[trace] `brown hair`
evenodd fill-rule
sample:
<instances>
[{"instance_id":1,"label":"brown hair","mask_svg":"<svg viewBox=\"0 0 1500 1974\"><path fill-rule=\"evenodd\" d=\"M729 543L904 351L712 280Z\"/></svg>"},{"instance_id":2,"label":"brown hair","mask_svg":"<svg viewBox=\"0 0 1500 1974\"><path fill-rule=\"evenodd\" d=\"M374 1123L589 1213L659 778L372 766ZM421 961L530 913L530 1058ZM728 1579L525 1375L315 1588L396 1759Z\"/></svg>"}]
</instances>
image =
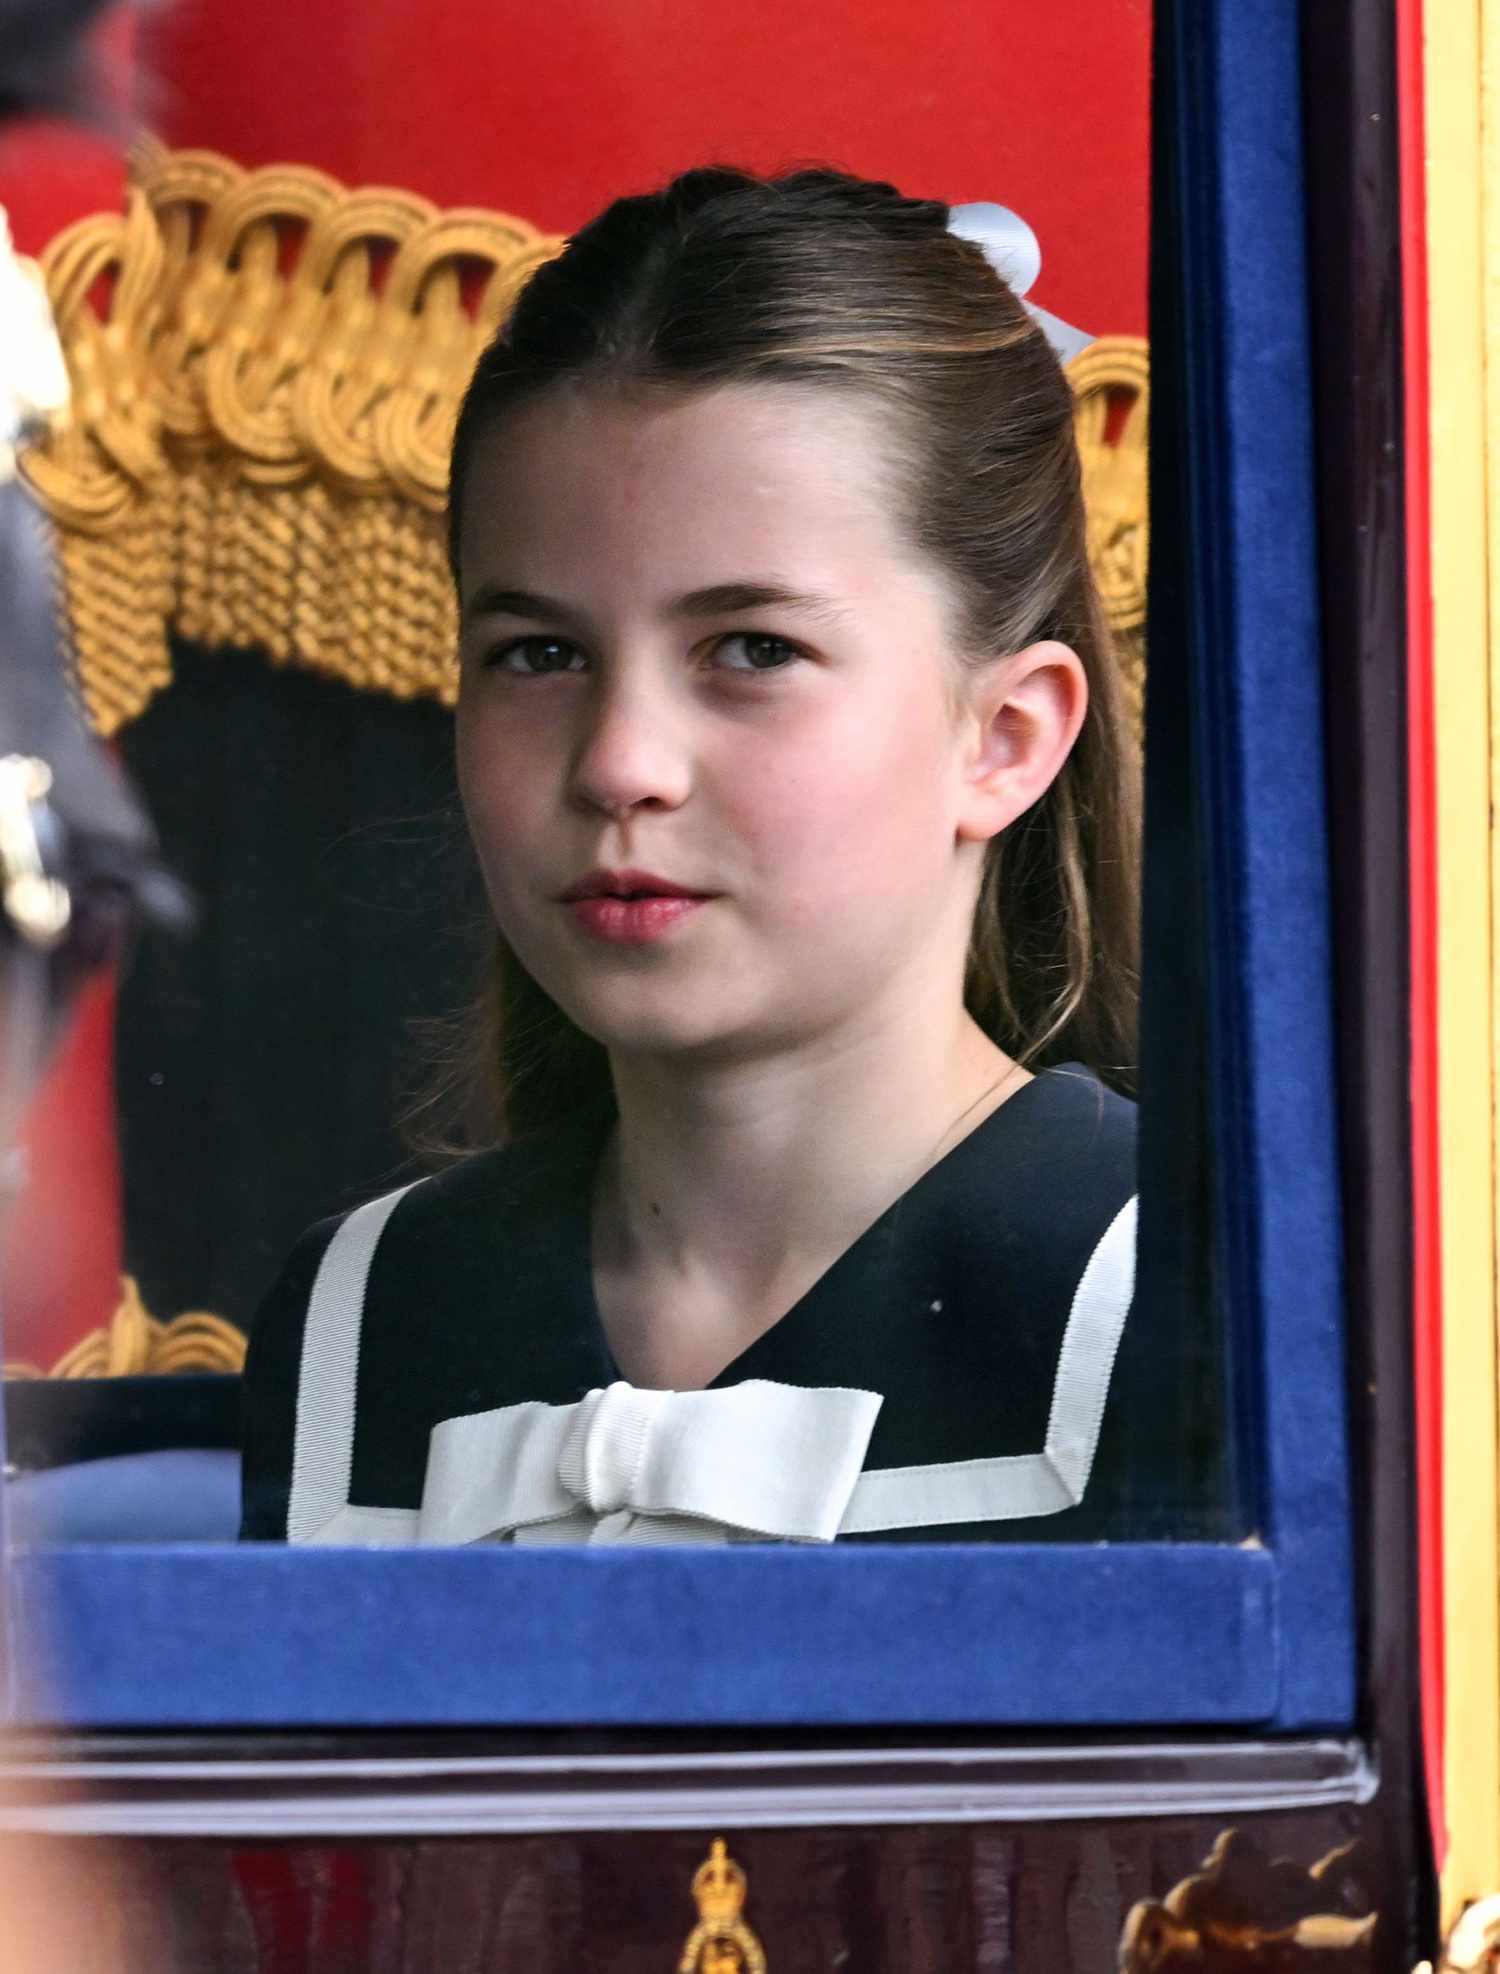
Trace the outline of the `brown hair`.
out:
<instances>
[{"instance_id":1,"label":"brown hair","mask_svg":"<svg viewBox=\"0 0 1500 1974\"><path fill-rule=\"evenodd\" d=\"M728 167L689 170L657 193L617 200L532 276L509 319L480 360L460 410L453 447L448 525L455 580L465 475L476 443L511 411L564 381L638 390L794 381L861 394L883 406L901 460L902 522L913 542L947 573L959 603L958 648L983 660L1054 637L1078 652L1090 682L1089 712L1075 748L1045 796L990 844L970 947L965 1000L977 1022L1009 1054L1031 1065L1081 1059L1120 1089L1133 1083L1137 976L1138 795L1134 749L1122 712L1117 665L1088 563L1071 389L1045 337L978 248L947 232L947 206L904 197L891 186L820 168L764 179ZM608 1057L538 986L502 940L487 988L448 1074L468 1100L471 1140L531 1131L608 1086Z\"/></svg>"}]
</instances>

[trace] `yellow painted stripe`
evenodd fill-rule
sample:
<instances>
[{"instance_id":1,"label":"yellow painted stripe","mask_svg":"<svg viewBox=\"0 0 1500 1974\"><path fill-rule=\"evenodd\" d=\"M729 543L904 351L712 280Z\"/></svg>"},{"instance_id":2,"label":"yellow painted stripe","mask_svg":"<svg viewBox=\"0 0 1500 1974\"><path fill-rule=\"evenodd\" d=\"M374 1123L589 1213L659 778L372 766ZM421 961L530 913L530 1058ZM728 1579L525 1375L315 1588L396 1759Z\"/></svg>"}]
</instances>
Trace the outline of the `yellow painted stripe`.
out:
<instances>
[{"instance_id":1,"label":"yellow painted stripe","mask_svg":"<svg viewBox=\"0 0 1500 1974\"><path fill-rule=\"evenodd\" d=\"M1487 499L1487 476L1500 496L1500 372L1500 309L1486 306L1500 297L1500 0L1427 0L1424 23L1430 367L1431 500L1438 876L1438 1060L1443 1298L1445 1769L1449 1846L1442 1903L1449 1921L1468 1900L1500 1889L1500 1487L1497 1482L1495 1063L1497 1042L1491 954L1497 879L1491 834L1492 777L1500 766L1491 732L1492 680L1500 621L1499 498Z\"/></svg>"}]
</instances>

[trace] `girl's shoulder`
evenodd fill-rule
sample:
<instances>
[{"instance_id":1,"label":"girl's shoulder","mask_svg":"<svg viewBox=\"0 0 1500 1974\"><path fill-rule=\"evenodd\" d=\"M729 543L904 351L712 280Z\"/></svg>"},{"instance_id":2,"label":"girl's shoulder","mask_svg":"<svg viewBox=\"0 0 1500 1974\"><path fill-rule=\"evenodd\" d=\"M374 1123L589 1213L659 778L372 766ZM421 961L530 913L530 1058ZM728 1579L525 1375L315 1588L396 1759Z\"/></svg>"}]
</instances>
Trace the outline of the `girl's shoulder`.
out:
<instances>
[{"instance_id":1,"label":"girl's shoulder","mask_svg":"<svg viewBox=\"0 0 1500 1974\"><path fill-rule=\"evenodd\" d=\"M591 1113L510 1143L466 1154L440 1170L376 1198L391 1205L381 1235L382 1267L423 1268L454 1257L453 1230L461 1226L472 1240L477 1225L500 1231L511 1222L522 1233L561 1201L587 1189L603 1126ZM282 1274L309 1288L326 1249L360 1208L355 1207L316 1222L296 1241Z\"/></svg>"},{"instance_id":2,"label":"girl's shoulder","mask_svg":"<svg viewBox=\"0 0 1500 1974\"><path fill-rule=\"evenodd\" d=\"M1138 1108L1133 1100L1114 1091L1087 1065L1069 1062L1041 1070L991 1117L1002 1121L1018 1152L1024 1150L1039 1172L1052 1173L1066 1169L1079 1176L1133 1178Z\"/></svg>"},{"instance_id":3,"label":"girl's shoulder","mask_svg":"<svg viewBox=\"0 0 1500 1974\"><path fill-rule=\"evenodd\" d=\"M1137 1189L1137 1112L1135 1103L1111 1090L1086 1066L1071 1063L1043 1070L995 1111L930 1174L923 1205L933 1238L1016 1281L1019 1269L1040 1294L1045 1280L1054 1294L1068 1293L1093 1249Z\"/></svg>"},{"instance_id":4,"label":"girl's shoulder","mask_svg":"<svg viewBox=\"0 0 1500 1974\"><path fill-rule=\"evenodd\" d=\"M438 1173L314 1224L296 1242L252 1323L242 1384L245 1535L281 1539L308 1312L326 1256L333 1270L361 1245L346 1239L338 1253L328 1256L336 1235L353 1233L360 1214L378 1227L378 1265L368 1267L369 1297L363 1282L346 1285L347 1300L363 1306L361 1362L372 1350L382 1371L395 1368L394 1389L407 1391L444 1357L438 1336L461 1312L483 1310L497 1318L507 1301L545 1302L567 1254L585 1262L589 1179L603 1125L591 1115L505 1146L472 1154Z\"/></svg>"}]
</instances>

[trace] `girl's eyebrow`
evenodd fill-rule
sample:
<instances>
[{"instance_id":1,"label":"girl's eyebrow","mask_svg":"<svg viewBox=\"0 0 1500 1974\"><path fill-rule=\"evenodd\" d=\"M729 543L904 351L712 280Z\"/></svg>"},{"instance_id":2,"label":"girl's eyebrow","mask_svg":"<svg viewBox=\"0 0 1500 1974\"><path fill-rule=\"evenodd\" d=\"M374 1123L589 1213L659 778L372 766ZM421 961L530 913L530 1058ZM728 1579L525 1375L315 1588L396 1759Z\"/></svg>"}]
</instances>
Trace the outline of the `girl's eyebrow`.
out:
<instances>
[{"instance_id":1,"label":"girl's eyebrow","mask_svg":"<svg viewBox=\"0 0 1500 1974\"><path fill-rule=\"evenodd\" d=\"M798 590L774 581L740 580L703 587L681 595L667 605L665 614L674 618L718 617L748 610L778 608L794 610L823 622L838 623L847 620L848 610L834 598L820 592ZM465 622L481 616L503 614L536 621L571 621L579 615L565 603L539 594L494 583L479 584L463 607Z\"/></svg>"}]
</instances>

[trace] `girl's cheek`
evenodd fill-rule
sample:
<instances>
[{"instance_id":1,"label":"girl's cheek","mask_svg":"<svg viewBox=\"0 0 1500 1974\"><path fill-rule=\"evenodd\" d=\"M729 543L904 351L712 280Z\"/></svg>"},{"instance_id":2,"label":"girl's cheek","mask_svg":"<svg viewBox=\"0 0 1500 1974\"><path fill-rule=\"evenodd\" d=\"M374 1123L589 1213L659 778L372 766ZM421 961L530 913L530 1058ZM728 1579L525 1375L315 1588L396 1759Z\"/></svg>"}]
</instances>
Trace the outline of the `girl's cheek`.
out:
<instances>
[{"instance_id":1,"label":"girl's cheek","mask_svg":"<svg viewBox=\"0 0 1500 1974\"><path fill-rule=\"evenodd\" d=\"M794 745L766 749L740 758L738 781L745 806L772 821L780 819L790 831L860 835L886 832L905 811L931 810L929 778L923 774L922 749L913 747L909 735L894 734L881 722L851 722L830 731L816 731Z\"/></svg>"},{"instance_id":2,"label":"girl's cheek","mask_svg":"<svg viewBox=\"0 0 1500 1974\"><path fill-rule=\"evenodd\" d=\"M471 814L526 808L528 801L522 791L530 787L537 774L540 758L538 748L526 744L525 736L516 732L516 722L500 722L479 712L465 718L461 709L457 728L455 754L459 783Z\"/></svg>"}]
</instances>

